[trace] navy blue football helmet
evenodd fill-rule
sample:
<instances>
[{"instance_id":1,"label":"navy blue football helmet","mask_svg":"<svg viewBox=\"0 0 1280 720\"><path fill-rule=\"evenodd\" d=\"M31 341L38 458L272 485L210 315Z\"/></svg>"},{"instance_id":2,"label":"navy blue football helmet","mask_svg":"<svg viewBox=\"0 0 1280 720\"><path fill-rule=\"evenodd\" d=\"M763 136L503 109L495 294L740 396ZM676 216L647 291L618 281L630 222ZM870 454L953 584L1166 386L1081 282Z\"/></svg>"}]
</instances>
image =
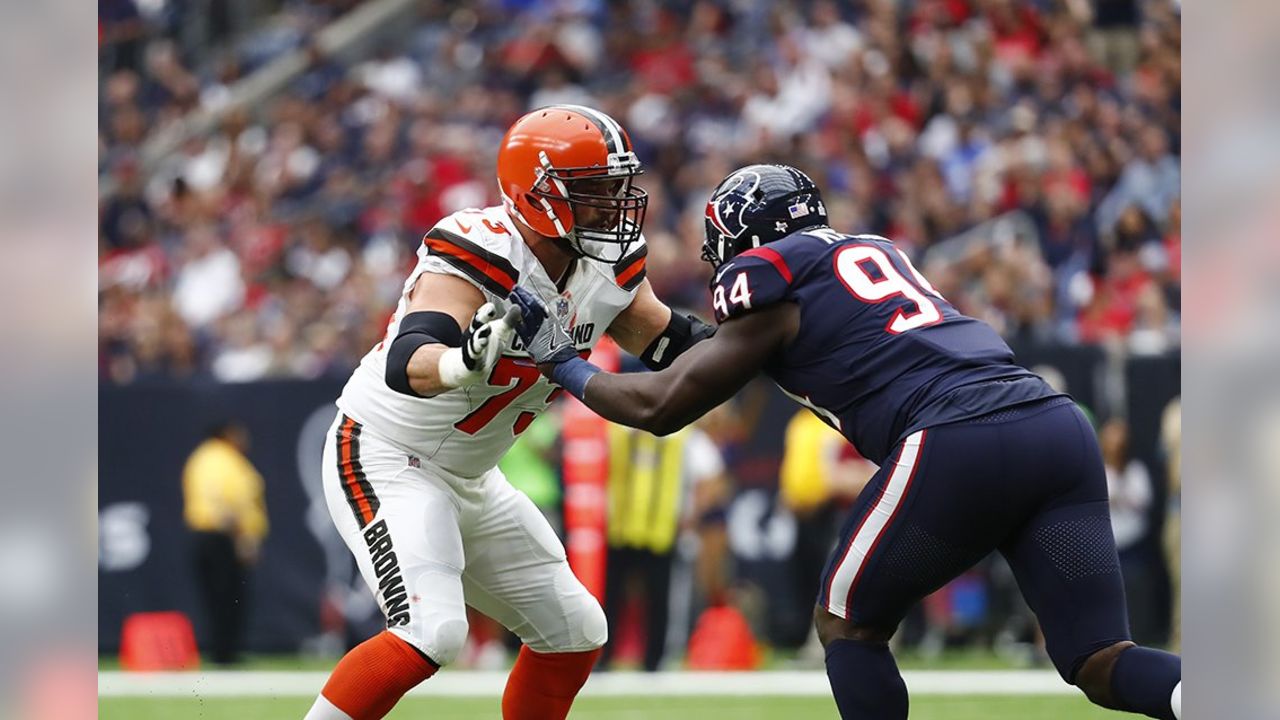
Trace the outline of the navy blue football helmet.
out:
<instances>
[{"instance_id":1,"label":"navy blue football helmet","mask_svg":"<svg viewBox=\"0 0 1280 720\"><path fill-rule=\"evenodd\" d=\"M773 241L809 227L827 225L827 213L818 188L811 178L798 169L785 165L756 164L744 167L731 174L718 185L708 202L705 214L705 238L701 257L717 268L740 253Z\"/></svg>"}]
</instances>

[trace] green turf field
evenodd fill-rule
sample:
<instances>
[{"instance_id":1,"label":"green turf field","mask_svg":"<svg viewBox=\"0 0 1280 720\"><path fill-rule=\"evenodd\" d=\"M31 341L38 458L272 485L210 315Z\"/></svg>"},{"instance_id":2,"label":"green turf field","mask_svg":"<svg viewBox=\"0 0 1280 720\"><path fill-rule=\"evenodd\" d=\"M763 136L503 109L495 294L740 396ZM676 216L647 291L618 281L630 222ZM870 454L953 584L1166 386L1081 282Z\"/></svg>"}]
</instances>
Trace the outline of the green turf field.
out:
<instances>
[{"instance_id":1,"label":"green turf field","mask_svg":"<svg viewBox=\"0 0 1280 720\"><path fill-rule=\"evenodd\" d=\"M981 648L950 649L936 655L923 656L913 651L895 652L895 660L901 670L987 670L1020 669L1027 667L1026 662L1017 662ZM330 671L336 664L338 657L316 658L285 654L250 654L233 669L251 671ZM824 669L821 657L807 662L797 660L794 652L780 652L766 649L762 670L777 669ZM118 657L111 655L101 655L98 659L98 670L113 671L122 669ZM201 668L212 669L208 657L202 657ZM1045 659L1041 667L1050 667ZM625 669L637 669L634 665Z\"/></svg>"},{"instance_id":2,"label":"green turf field","mask_svg":"<svg viewBox=\"0 0 1280 720\"><path fill-rule=\"evenodd\" d=\"M828 698L624 697L594 698L580 698L570 716L571 720L751 720L804 720L809 718L836 719L834 703ZM165 720L189 718L203 720L296 720L303 717L311 702L303 698L276 699L266 698L171 699L109 698L100 701L99 720ZM911 700L911 720L1108 720L1120 716L1093 708L1083 697L957 697L927 696ZM408 698L388 716L393 720L493 720L499 717L498 699Z\"/></svg>"}]
</instances>

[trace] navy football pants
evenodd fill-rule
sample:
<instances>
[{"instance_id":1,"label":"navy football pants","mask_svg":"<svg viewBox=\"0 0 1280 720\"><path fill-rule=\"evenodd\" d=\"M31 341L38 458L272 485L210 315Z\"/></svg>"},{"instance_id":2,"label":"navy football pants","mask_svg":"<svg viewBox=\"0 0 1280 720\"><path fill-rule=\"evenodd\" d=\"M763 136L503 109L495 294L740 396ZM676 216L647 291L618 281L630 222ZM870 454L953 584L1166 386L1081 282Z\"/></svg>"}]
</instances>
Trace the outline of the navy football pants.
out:
<instances>
[{"instance_id":1,"label":"navy football pants","mask_svg":"<svg viewBox=\"0 0 1280 720\"><path fill-rule=\"evenodd\" d=\"M833 614L861 626L894 629L913 604L948 582L994 550L1000 550L1011 566L1023 595L1041 623L1049 654L1062 677L1070 683L1083 661L1094 652L1129 638L1124 592L1109 517L1105 473L1093 428L1070 399L1060 397L1000 411L976 419L925 429L904 439L857 499L823 575L817 604Z\"/></svg>"}]
</instances>

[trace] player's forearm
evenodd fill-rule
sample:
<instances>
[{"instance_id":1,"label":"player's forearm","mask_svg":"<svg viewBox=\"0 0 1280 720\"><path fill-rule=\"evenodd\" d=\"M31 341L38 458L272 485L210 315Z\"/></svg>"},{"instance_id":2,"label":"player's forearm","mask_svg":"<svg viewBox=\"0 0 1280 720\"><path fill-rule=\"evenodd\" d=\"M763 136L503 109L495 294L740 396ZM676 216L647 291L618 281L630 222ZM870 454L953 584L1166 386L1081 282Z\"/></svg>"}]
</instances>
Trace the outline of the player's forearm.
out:
<instances>
[{"instance_id":1,"label":"player's forearm","mask_svg":"<svg viewBox=\"0 0 1280 720\"><path fill-rule=\"evenodd\" d=\"M650 344L661 335L665 327L669 324L672 313L666 306L659 305L657 312L652 312L641 318L628 318L627 322L622 321L621 317L610 326L608 334L622 349L633 355L639 357ZM666 313L660 317L658 313Z\"/></svg>"},{"instance_id":2,"label":"player's forearm","mask_svg":"<svg viewBox=\"0 0 1280 720\"><path fill-rule=\"evenodd\" d=\"M430 397L440 393L475 381L475 375L464 363L461 348L446 346L442 344L427 344L416 349L405 367L410 388L421 397Z\"/></svg>"},{"instance_id":3,"label":"player's forearm","mask_svg":"<svg viewBox=\"0 0 1280 720\"><path fill-rule=\"evenodd\" d=\"M466 361L462 359L462 348L434 344L417 347L406 366L406 372L410 386L416 394L425 397L430 397L451 389L482 381L484 376L467 367Z\"/></svg>"},{"instance_id":4,"label":"player's forearm","mask_svg":"<svg viewBox=\"0 0 1280 720\"><path fill-rule=\"evenodd\" d=\"M638 357L642 356L646 348L661 336L670 323L673 314L671 310L656 297L648 280L644 280L638 288L632 303L614 319L607 331L610 337L629 353Z\"/></svg>"},{"instance_id":5,"label":"player's forearm","mask_svg":"<svg viewBox=\"0 0 1280 720\"><path fill-rule=\"evenodd\" d=\"M415 350L406 367L409 384L416 394L426 397L433 396L449 389L441 379L440 366L442 357L449 348L442 344L429 344L421 346Z\"/></svg>"},{"instance_id":6,"label":"player's forearm","mask_svg":"<svg viewBox=\"0 0 1280 720\"><path fill-rule=\"evenodd\" d=\"M591 379L584 392L583 402L596 413L614 422L645 430L657 436L668 435L686 426L701 414L688 407L669 391L672 386L662 376L667 373L636 373L622 374L600 373Z\"/></svg>"},{"instance_id":7,"label":"player's forearm","mask_svg":"<svg viewBox=\"0 0 1280 720\"><path fill-rule=\"evenodd\" d=\"M655 435L668 435L686 426L715 405L714 401L704 402L703 394L681 382L686 374L673 371L616 374L604 372L584 360L576 359L559 365L543 367L544 373L602 417L613 422L647 431Z\"/></svg>"}]
</instances>

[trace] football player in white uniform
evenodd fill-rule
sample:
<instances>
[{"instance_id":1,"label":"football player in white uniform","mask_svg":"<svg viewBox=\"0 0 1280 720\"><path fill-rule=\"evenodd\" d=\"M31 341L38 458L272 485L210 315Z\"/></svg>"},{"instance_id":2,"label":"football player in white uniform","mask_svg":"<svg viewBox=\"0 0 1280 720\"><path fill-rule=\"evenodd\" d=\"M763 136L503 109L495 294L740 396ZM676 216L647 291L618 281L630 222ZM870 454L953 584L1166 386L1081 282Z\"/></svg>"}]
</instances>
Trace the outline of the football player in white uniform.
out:
<instances>
[{"instance_id":1,"label":"football player in white uniform","mask_svg":"<svg viewBox=\"0 0 1280 720\"><path fill-rule=\"evenodd\" d=\"M559 389L545 380L513 335L514 307L506 298L517 284L538 296L564 324L580 352L588 352L605 333L656 370L714 331L695 318L676 315L655 297L645 276L646 245L640 231L648 196L633 183L641 168L625 131L611 117L588 107L562 105L538 109L520 118L504 136L496 165L503 205L454 213L426 234L385 338L365 356L343 391L324 451L324 483L330 512L386 616L388 629L352 650L338 663L306 720L370 720L383 717L408 690L456 658L467 637L466 605L500 621L524 642L501 701L505 720L554 720L565 717L607 638L602 607L569 570L563 545L530 500L507 483L496 463Z\"/></svg>"}]
</instances>

